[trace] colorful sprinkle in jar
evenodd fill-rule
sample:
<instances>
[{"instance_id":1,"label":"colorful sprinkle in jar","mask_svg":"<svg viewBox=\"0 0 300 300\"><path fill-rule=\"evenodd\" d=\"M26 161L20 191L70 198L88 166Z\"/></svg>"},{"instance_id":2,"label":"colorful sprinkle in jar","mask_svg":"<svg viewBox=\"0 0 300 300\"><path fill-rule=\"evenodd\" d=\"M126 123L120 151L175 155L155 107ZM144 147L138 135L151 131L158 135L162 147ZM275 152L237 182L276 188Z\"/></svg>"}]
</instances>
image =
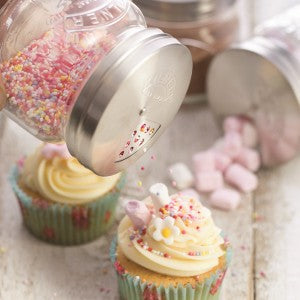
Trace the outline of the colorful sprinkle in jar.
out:
<instances>
[{"instance_id":1,"label":"colorful sprinkle in jar","mask_svg":"<svg viewBox=\"0 0 300 300\"><path fill-rule=\"evenodd\" d=\"M143 154L159 136L171 121L178 110L187 90L190 81L192 65L189 51L174 38L158 29L147 28L143 15L135 5L127 0L52 0L9 0L0 11L0 71L1 75L0 86L1 99L5 98L5 111L7 115L35 136L45 141L54 142L65 140L69 150L83 164L100 175L110 175L121 171Z\"/></svg>"}]
</instances>

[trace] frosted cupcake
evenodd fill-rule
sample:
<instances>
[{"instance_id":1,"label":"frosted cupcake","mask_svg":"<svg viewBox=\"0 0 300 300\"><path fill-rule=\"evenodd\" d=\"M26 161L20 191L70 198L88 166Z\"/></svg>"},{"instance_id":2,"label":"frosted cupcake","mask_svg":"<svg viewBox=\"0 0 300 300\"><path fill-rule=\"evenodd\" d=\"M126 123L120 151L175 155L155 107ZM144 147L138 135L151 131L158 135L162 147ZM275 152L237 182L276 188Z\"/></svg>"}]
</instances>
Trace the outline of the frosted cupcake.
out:
<instances>
[{"instance_id":1,"label":"frosted cupcake","mask_svg":"<svg viewBox=\"0 0 300 300\"><path fill-rule=\"evenodd\" d=\"M122 300L157 299L198 300L219 299L221 285L231 257L231 251L228 243L224 241L220 229L216 227L211 217L211 212L200 203L197 199L179 194L169 196L167 188L164 184L156 184L150 188L151 197L142 202L136 201L127 202L126 211L127 215L121 222L118 229L117 240L113 241L111 248L111 258L117 273L120 296Z\"/></svg>"},{"instance_id":2,"label":"frosted cupcake","mask_svg":"<svg viewBox=\"0 0 300 300\"><path fill-rule=\"evenodd\" d=\"M101 177L96 175L92 172L81 165L75 158L71 157L65 145L42 144L33 155L19 161L12 171L11 178L12 187L18 199L25 225L29 230L33 234L37 237L52 243L64 245L72 245L84 243L92 240L98 237L105 232L113 223L115 211L121 188L124 186L124 176L120 174L108 177Z\"/></svg>"}]
</instances>

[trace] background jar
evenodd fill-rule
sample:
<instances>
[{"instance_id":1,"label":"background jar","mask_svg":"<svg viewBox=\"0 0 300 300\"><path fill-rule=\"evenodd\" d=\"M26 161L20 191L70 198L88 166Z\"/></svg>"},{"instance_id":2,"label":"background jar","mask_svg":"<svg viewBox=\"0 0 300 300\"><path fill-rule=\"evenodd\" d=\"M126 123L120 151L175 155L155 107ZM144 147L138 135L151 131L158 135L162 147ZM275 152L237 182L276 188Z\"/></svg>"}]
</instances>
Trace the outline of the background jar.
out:
<instances>
[{"instance_id":1,"label":"background jar","mask_svg":"<svg viewBox=\"0 0 300 300\"><path fill-rule=\"evenodd\" d=\"M300 41L300 5L298 5L263 23L256 28L254 37L219 54L212 62L208 77L208 96L210 105L215 113L222 117L234 114L244 115L252 119L258 129L260 144L260 149L264 165L271 166L285 162L293 158L300 150Z\"/></svg>"},{"instance_id":2,"label":"background jar","mask_svg":"<svg viewBox=\"0 0 300 300\"><path fill-rule=\"evenodd\" d=\"M206 78L208 67L214 55L219 52L227 48L230 44L238 39L239 30L239 24L236 0L133 0L142 11L146 18L146 21L149 26L157 27L177 38L190 49L193 59L193 73L191 82L185 102L194 102L206 100Z\"/></svg>"},{"instance_id":3,"label":"background jar","mask_svg":"<svg viewBox=\"0 0 300 300\"><path fill-rule=\"evenodd\" d=\"M176 113L186 92L191 74L191 58L188 50L175 39L157 29L147 28L143 15L133 3L127 0L89 0L85 1L55 0L11 0L1 9L0 48L1 96L7 99L4 113L41 140L53 142L65 140L70 151L82 163L100 175L110 175L125 168L145 152L164 130Z\"/></svg>"}]
</instances>

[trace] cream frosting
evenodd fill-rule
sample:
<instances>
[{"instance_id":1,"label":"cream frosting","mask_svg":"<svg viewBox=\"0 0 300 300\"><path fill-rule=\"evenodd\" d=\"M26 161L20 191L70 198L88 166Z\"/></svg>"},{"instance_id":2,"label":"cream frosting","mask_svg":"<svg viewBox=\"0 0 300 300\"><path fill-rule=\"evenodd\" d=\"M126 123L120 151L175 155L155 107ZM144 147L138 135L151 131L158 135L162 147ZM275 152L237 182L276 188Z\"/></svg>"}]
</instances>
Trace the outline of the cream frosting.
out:
<instances>
[{"instance_id":1,"label":"cream frosting","mask_svg":"<svg viewBox=\"0 0 300 300\"><path fill-rule=\"evenodd\" d=\"M21 174L21 180L25 186L49 200L60 203L71 204L82 204L90 202L102 196L114 188L120 178L120 174L107 177L102 177L98 176L80 164L76 158L66 155L66 151L62 150L62 145L58 145L55 151L55 145L41 145L33 155L27 157L24 163L24 167ZM49 151L51 147L51 156Z\"/></svg>"},{"instance_id":2,"label":"cream frosting","mask_svg":"<svg viewBox=\"0 0 300 300\"><path fill-rule=\"evenodd\" d=\"M170 203L160 208L158 213L151 198L147 198L145 202L152 214L152 219L146 228L135 229L131 219L126 215L119 225L118 234L118 243L125 256L130 260L148 269L161 274L182 277L199 275L209 271L219 264L219 258L225 254L222 248L224 241L220 234L221 230L215 225L212 219L210 210L206 208L196 199L189 196L176 194L170 197Z\"/></svg>"}]
</instances>

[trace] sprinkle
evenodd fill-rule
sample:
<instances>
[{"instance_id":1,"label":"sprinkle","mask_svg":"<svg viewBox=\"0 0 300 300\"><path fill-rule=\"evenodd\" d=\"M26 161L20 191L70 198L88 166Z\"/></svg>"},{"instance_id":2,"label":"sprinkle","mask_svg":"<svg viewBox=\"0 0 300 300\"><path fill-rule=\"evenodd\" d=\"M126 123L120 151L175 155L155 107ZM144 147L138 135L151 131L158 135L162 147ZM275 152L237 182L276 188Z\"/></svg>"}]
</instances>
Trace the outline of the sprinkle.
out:
<instances>
[{"instance_id":1,"label":"sprinkle","mask_svg":"<svg viewBox=\"0 0 300 300\"><path fill-rule=\"evenodd\" d=\"M266 278L266 273L262 271L260 271L259 274L261 277Z\"/></svg>"},{"instance_id":2,"label":"sprinkle","mask_svg":"<svg viewBox=\"0 0 300 300\"><path fill-rule=\"evenodd\" d=\"M152 160L155 160L156 158L155 154L154 156L153 154L151 157Z\"/></svg>"},{"instance_id":3,"label":"sprinkle","mask_svg":"<svg viewBox=\"0 0 300 300\"><path fill-rule=\"evenodd\" d=\"M105 276L108 272L108 269L106 268L105 267L102 271L102 272Z\"/></svg>"},{"instance_id":4,"label":"sprinkle","mask_svg":"<svg viewBox=\"0 0 300 300\"><path fill-rule=\"evenodd\" d=\"M170 258L170 255L166 253L165 252L163 256L166 258Z\"/></svg>"},{"instance_id":5,"label":"sprinkle","mask_svg":"<svg viewBox=\"0 0 300 300\"><path fill-rule=\"evenodd\" d=\"M145 169L144 165L143 167L142 165L141 170L144 171Z\"/></svg>"},{"instance_id":6,"label":"sprinkle","mask_svg":"<svg viewBox=\"0 0 300 300\"><path fill-rule=\"evenodd\" d=\"M140 187L142 186L142 181L138 181L137 185Z\"/></svg>"},{"instance_id":7,"label":"sprinkle","mask_svg":"<svg viewBox=\"0 0 300 300\"><path fill-rule=\"evenodd\" d=\"M175 187L177 186L176 180L175 182L173 179L172 184L172 186Z\"/></svg>"},{"instance_id":8,"label":"sprinkle","mask_svg":"<svg viewBox=\"0 0 300 300\"><path fill-rule=\"evenodd\" d=\"M257 222L261 221L265 218L264 217L260 215L256 212L254 212L252 216L254 221Z\"/></svg>"},{"instance_id":9,"label":"sprinkle","mask_svg":"<svg viewBox=\"0 0 300 300\"><path fill-rule=\"evenodd\" d=\"M143 238L142 240L141 238L137 240L137 243L141 244L143 242Z\"/></svg>"},{"instance_id":10,"label":"sprinkle","mask_svg":"<svg viewBox=\"0 0 300 300\"><path fill-rule=\"evenodd\" d=\"M181 231L182 234L186 234L186 231L184 230Z\"/></svg>"}]
</instances>

